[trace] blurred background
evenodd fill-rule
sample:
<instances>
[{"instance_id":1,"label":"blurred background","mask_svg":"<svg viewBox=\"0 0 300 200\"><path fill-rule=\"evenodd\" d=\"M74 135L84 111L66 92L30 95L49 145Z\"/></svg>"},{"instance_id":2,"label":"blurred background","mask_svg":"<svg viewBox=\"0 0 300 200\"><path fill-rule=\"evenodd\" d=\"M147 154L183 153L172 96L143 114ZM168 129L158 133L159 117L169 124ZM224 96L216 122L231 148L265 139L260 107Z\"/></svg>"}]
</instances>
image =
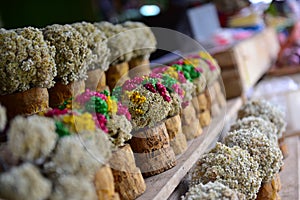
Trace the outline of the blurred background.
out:
<instances>
[{"instance_id":1,"label":"blurred background","mask_svg":"<svg viewBox=\"0 0 300 200\"><path fill-rule=\"evenodd\" d=\"M298 28L297 24L300 15L299 0L50 0L2 0L0 8L0 27L10 29L31 26L41 28L55 23L62 24L84 21L91 22L104 21L108 21L115 24L130 20L135 21L140 21L151 27L159 27L166 28L178 31L199 41L208 50L216 46L222 46L234 43L237 40L244 39L262 30L266 26L271 26L276 29L281 46L285 49L298 40ZM167 52L158 51L150 56L154 59L163 55ZM284 58L284 52L282 49L279 56Z\"/></svg>"},{"instance_id":2,"label":"blurred background","mask_svg":"<svg viewBox=\"0 0 300 200\"><path fill-rule=\"evenodd\" d=\"M296 43L299 34L290 34L297 33L298 28L297 24L300 15L299 0L50 0L2 0L0 8L0 27L10 29L31 26L41 28L55 23L62 24L84 21L91 22L104 21L108 21L115 24L130 20L135 21L140 21L151 27L159 27L166 28L178 31L197 40L208 50L216 46L230 45L236 41L250 37L255 33L261 31L266 26L270 26L275 28L278 34L278 38L282 47L279 57L285 58L284 49ZM157 59L168 52L158 51L151 55L151 59Z\"/></svg>"},{"instance_id":3,"label":"blurred background","mask_svg":"<svg viewBox=\"0 0 300 200\"><path fill-rule=\"evenodd\" d=\"M100 21L105 20L115 23L119 23L128 20L134 20L143 21L150 26L155 26L171 28L177 30L189 31L185 28L186 13L188 9L209 3L213 3L216 5L222 26L226 26L226 21L227 17L232 16L244 8L248 7L252 4L262 4L260 3L270 4L272 0L185 0L50 0L41 1L37 0L12 0L6 1L2 0L0 10L1 26L5 28L14 28L28 26L42 27L54 23L70 23L80 21ZM280 12L288 12L282 5L292 1L284 1L273 1L276 5L280 7Z\"/></svg>"}]
</instances>

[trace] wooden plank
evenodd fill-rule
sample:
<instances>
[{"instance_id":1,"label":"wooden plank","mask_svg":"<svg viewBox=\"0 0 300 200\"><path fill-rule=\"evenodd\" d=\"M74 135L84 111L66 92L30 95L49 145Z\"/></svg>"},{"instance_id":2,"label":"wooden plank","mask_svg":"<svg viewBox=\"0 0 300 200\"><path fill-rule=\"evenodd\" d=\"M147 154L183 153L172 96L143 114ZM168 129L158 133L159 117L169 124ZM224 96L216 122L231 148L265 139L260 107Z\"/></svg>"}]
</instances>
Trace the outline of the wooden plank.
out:
<instances>
[{"instance_id":1,"label":"wooden plank","mask_svg":"<svg viewBox=\"0 0 300 200\"><path fill-rule=\"evenodd\" d=\"M174 191L169 197L167 200L180 200L182 195L183 196L184 196L188 190L189 188L189 180L188 173L181 181L180 183Z\"/></svg>"},{"instance_id":2,"label":"wooden plank","mask_svg":"<svg viewBox=\"0 0 300 200\"><path fill-rule=\"evenodd\" d=\"M266 51L264 42L261 34L259 34L254 37L250 39L240 43L234 47L234 51L237 61L241 80L243 85L244 91L249 91L247 90L256 84L256 83L268 69L271 65L271 61L268 52Z\"/></svg>"},{"instance_id":3,"label":"wooden plank","mask_svg":"<svg viewBox=\"0 0 300 200\"><path fill-rule=\"evenodd\" d=\"M237 69L233 69L229 70L222 70L221 73L222 78L226 94L226 98L229 99L237 97L242 95L243 91L242 83L241 82L239 73Z\"/></svg>"},{"instance_id":4,"label":"wooden plank","mask_svg":"<svg viewBox=\"0 0 300 200\"><path fill-rule=\"evenodd\" d=\"M282 186L281 190L279 194L282 199L286 199L293 200L300 199L300 193L299 195L300 189L300 137L298 136L296 137L290 137L285 139L285 141L288 147L288 156L284 161L284 165L283 169L280 173L281 182Z\"/></svg>"},{"instance_id":5,"label":"wooden plank","mask_svg":"<svg viewBox=\"0 0 300 200\"><path fill-rule=\"evenodd\" d=\"M274 60L274 56L278 51L278 40L272 29L266 29L261 32L248 39L238 43L238 44L233 47L233 51L236 59L237 65L242 83L244 92L246 92L255 85L260 78L266 73L271 66Z\"/></svg>"},{"instance_id":6,"label":"wooden plank","mask_svg":"<svg viewBox=\"0 0 300 200\"><path fill-rule=\"evenodd\" d=\"M300 73L300 65L298 66L285 66L281 67L273 66L267 73L267 75L272 76L282 76Z\"/></svg>"},{"instance_id":7,"label":"wooden plank","mask_svg":"<svg viewBox=\"0 0 300 200\"><path fill-rule=\"evenodd\" d=\"M285 138L292 137L300 136L300 131L293 131L295 132L291 132L285 133Z\"/></svg>"},{"instance_id":8,"label":"wooden plank","mask_svg":"<svg viewBox=\"0 0 300 200\"><path fill-rule=\"evenodd\" d=\"M227 69L234 69L236 65L236 61L234 55L234 54L231 48L228 49L224 51L218 52L212 55L217 61L222 70Z\"/></svg>"},{"instance_id":9,"label":"wooden plank","mask_svg":"<svg viewBox=\"0 0 300 200\"><path fill-rule=\"evenodd\" d=\"M202 154L210 147L212 143L216 142L222 130L225 123L234 116L242 104L242 102L240 98L230 100L227 104L227 108L224 108L219 116L213 119L211 125L207 128L205 128L203 134L197 138L188 142L188 149L182 154L177 157L177 165L173 168L165 172L152 177L146 178L145 180L147 187L146 192L136 200L157 200L168 199L168 198L179 184L183 178L192 167Z\"/></svg>"},{"instance_id":10,"label":"wooden plank","mask_svg":"<svg viewBox=\"0 0 300 200\"><path fill-rule=\"evenodd\" d=\"M278 53L280 49L280 44L278 39L276 30L273 28L272 27L268 27L262 32L264 39L265 45L265 49L268 50L269 54L270 57L272 61L275 61L277 59Z\"/></svg>"}]
</instances>

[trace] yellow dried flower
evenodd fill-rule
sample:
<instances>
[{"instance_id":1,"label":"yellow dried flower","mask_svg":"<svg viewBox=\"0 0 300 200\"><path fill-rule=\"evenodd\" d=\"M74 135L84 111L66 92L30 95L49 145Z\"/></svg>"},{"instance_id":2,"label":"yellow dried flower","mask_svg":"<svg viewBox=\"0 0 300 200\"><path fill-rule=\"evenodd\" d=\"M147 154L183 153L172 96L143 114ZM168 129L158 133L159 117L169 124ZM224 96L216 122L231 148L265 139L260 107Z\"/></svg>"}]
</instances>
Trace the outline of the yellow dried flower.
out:
<instances>
[{"instance_id":1,"label":"yellow dried flower","mask_svg":"<svg viewBox=\"0 0 300 200\"><path fill-rule=\"evenodd\" d=\"M74 115L67 115L63 117L63 122L66 124L74 124Z\"/></svg>"},{"instance_id":2,"label":"yellow dried flower","mask_svg":"<svg viewBox=\"0 0 300 200\"><path fill-rule=\"evenodd\" d=\"M141 115L145 113L142 109L135 109L136 114L137 114Z\"/></svg>"},{"instance_id":3,"label":"yellow dried flower","mask_svg":"<svg viewBox=\"0 0 300 200\"><path fill-rule=\"evenodd\" d=\"M81 131L87 130L88 131L95 131L96 127L92 116L90 113L85 113L81 115L68 115L64 116L62 122L68 125L69 125L71 133L72 132L77 133Z\"/></svg>"},{"instance_id":4,"label":"yellow dried flower","mask_svg":"<svg viewBox=\"0 0 300 200\"><path fill-rule=\"evenodd\" d=\"M106 102L108 106L108 112L111 112L113 114L117 113L118 109L117 102L111 99L111 96L108 96Z\"/></svg>"},{"instance_id":5,"label":"yellow dried flower","mask_svg":"<svg viewBox=\"0 0 300 200\"><path fill-rule=\"evenodd\" d=\"M200 60L198 59L192 58L188 58L190 59L186 59L182 62L185 62L183 63L188 65L199 66L200 64Z\"/></svg>"},{"instance_id":6,"label":"yellow dried flower","mask_svg":"<svg viewBox=\"0 0 300 200\"><path fill-rule=\"evenodd\" d=\"M140 93L136 91L134 91L129 97L131 102L132 102L139 105L145 102L146 101L146 97L142 95L140 95Z\"/></svg>"},{"instance_id":7,"label":"yellow dried flower","mask_svg":"<svg viewBox=\"0 0 300 200\"><path fill-rule=\"evenodd\" d=\"M200 57L209 61L214 65L217 65L217 63L215 59L208 53L204 51L200 51L199 54Z\"/></svg>"},{"instance_id":8,"label":"yellow dried flower","mask_svg":"<svg viewBox=\"0 0 300 200\"><path fill-rule=\"evenodd\" d=\"M163 73L167 74L173 78L176 78L174 79L178 80L178 74L175 68L171 67L170 67Z\"/></svg>"}]
</instances>

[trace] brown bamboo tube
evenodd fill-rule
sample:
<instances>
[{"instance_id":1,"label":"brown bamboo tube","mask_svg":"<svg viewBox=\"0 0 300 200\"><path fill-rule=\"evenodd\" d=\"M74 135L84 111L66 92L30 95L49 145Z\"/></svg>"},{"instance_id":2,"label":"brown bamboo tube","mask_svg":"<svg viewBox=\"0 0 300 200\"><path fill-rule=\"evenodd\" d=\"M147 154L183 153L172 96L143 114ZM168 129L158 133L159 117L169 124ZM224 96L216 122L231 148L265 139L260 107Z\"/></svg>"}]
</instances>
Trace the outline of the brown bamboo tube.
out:
<instances>
[{"instance_id":1,"label":"brown bamboo tube","mask_svg":"<svg viewBox=\"0 0 300 200\"><path fill-rule=\"evenodd\" d=\"M129 144L127 144L121 147L113 153L112 157L109 162L111 167L114 180L115 189L119 194L121 200L131 200L135 199L139 196L144 193L146 189L146 185L142 175L140 169L136 167L134 156L131 148Z\"/></svg>"},{"instance_id":2,"label":"brown bamboo tube","mask_svg":"<svg viewBox=\"0 0 300 200\"><path fill-rule=\"evenodd\" d=\"M118 200L119 198L119 197L118 193L115 192L114 181L113 175L110 167L108 166L110 165L104 165L98 170L95 176L94 182L95 188L97 194L98 200Z\"/></svg>"},{"instance_id":3,"label":"brown bamboo tube","mask_svg":"<svg viewBox=\"0 0 300 200\"><path fill-rule=\"evenodd\" d=\"M270 182L266 183L263 183L257 195L257 196L256 200L279 200L281 199L278 193L280 191L281 187L281 183L280 179L279 174L276 174L274 178Z\"/></svg>"},{"instance_id":4,"label":"brown bamboo tube","mask_svg":"<svg viewBox=\"0 0 300 200\"><path fill-rule=\"evenodd\" d=\"M190 140L195 138L199 136L203 131L195 110L191 102L190 102L188 106L182 110L181 116L182 124L182 129L183 133L186 137L187 140Z\"/></svg>"},{"instance_id":5,"label":"brown bamboo tube","mask_svg":"<svg viewBox=\"0 0 300 200\"><path fill-rule=\"evenodd\" d=\"M109 68L106 72L106 84L109 86L110 90L113 90L114 86L115 87L119 80L125 76L127 76L129 70L129 66L127 62L123 62L118 64L109 66Z\"/></svg>"},{"instance_id":6,"label":"brown bamboo tube","mask_svg":"<svg viewBox=\"0 0 300 200\"><path fill-rule=\"evenodd\" d=\"M156 127L141 129L133 133L133 137L129 142L134 153L135 158L137 167L139 167L144 177L155 175L163 172L175 166L176 164L176 158L173 150L170 146L170 142L165 123L161 123L154 126Z\"/></svg>"},{"instance_id":7,"label":"brown bamboo tube","mask_svg":"<svg viewBox=\"0 0 300 200\"><path fill-rule=\"evenodd\" d=\"M105 73L103 70L99 69L95 69L87 72L87 74L88 78L85 81L85 88L90 90L95 91L99 88L97 87L104 87L106 86L106 82Z\"/></svg>"},{"instance_id":8,"label":"brown bamboo tube","mask_svg":"<svg viewBox=\"0 0 300 200\"><path fill-rule=\"evenodd\" d=\"M56 82L53 88L48 89L49 95L49 106L53 108L55 108L59 106L66 100L72 97L75 97L80 94L84 92L85 88L85 84L84 80L80 80L82 81L78 81L72 82L66 85L61 83L62 82Z\"/></svg>"},{"instance_id":9,"label":"brown bamboo tube","mask_svg":"<svg viewBox=\"0 0 300 200\"><path fill-rule=\"evenodd\" d=\"M168 133L170 140L170 145L176 155L183 153L186 149L187 147L187 143L185 135L182 132L181 120L180 115L176 115L167 119L165 122Z\"/></svg>"},{"instance_id":10,"label":"brown bamboo tube","mask_svg":"<svg viewBox=\"0 0 300 200\"><path fill-rule=\"evenodd\" d=\"M7 115L8 119L11 119L17 115L30 115L43 111L47 110L49 107L49 96L48 92L46 88L33 88L23 92L19 92L11 94L5 95L0 95L0 102L7 110Z\"/></svg>"},{"instance_id":11,"label":"brown bamboo tube","mask_svg":"<svg viewBox=\"0 0 300 200\"><path fill-rule=\"evenodd\" d=\"M210 111L207 109L203 110L199 115L199 121L202 127L204 127L208 126L211 122L211 118Z\"/></svg>"}]
</instances>

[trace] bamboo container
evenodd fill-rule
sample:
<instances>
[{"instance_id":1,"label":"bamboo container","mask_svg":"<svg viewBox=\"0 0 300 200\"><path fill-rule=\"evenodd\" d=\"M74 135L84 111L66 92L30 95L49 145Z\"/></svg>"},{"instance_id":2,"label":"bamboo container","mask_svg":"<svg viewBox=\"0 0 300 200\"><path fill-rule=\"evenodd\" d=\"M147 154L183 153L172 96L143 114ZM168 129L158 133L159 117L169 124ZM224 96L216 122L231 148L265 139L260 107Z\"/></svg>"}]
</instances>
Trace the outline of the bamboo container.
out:
<instances>
[{"instance_id":1,"label":"bamboo container","mask_svg":"<svg viewBox=\"0 0 300 200\"><path fill-rule=\"evenodd\" d=\"M113 175L110 167L108 166L110 165L104 165L97 171L95 176L94 183L95 188L98 198L98 200L119 200L119 194L115 192L114 181Z\"/></svg>"},{"instance_id":2,"label":"bamboo container","mask_svg":"<svg viewBox=\"0 0 300 200\"><path fill-rule=\"evenodd\" d=\"M82 81L77 81L69 83L70 84L65 85L60 82L56 82L56 83L53 88L48 89L49 95L49 106L53 108L55 108L59 106L66 100L72 97L74 97L84 92L85 90L85 84L84 80L80 80Z\"/></svg>"},{"instance_id":3,"label":"bamboo container","mask_svg":"<svg viewBox=\"0 0 300 200\"><path fill-rule=\"evenodd\" d=\"M280 191L281 187L281 183L279 174L276 174L274 178L270 182L266 183L263 183L258 193L256 200L279 200L281 199L278 193Z\"/></svg>"},{"instance_id":4,"label":"bamboo container","mask_svg":"<svg viewBox=\"0 0 300 200\"><path fill-rule=\"evenodd\" d=\"M145 128L134 132L131 140L129 141L135 157L137 167L139 167L144 177L149 177L163 172L175 166L176 164L176 159L175 154L173 150L170 145L169 136L166 128L165 123L161 123L151 128Z\"/></svg>"},{"instance_id":5,"label":"bamboo container","mask_svg":"<svg viewBox=\"0 0 300 200\"><path fill-rule=\"evenodd\" d=\"M218 104L220 107L221 108L225 107L226 105L226 98L223 92L222 92L220 84L218 80L216 80L213 85L216 95L216 97Z\"/></svg>"},{"instance_id":6,"label":"bamboo container","mask_svg":"<svg viewBox=\"0 0 300 200\"><path fill-rule=\"evenodd\" d=\"M208 101L206 97L205 93L200 93L202 94L197 95L192 98L192 103L195 109L196 113L200 113L203 110L208 109Z\"/></svg>"},{"instance_id":7,"label":"bamboo container","mask_svg":"<svg viewBox=\"0 0 300 200\"><path fill-rule=\"evenodd\" d=\"M128 74L129 68L128 62L123 62L118 64L109 66L109 68L106 72L106 84L109 86L110 90L114 90L113 89L121 78L122 78Z\"/></svg>"},{"instance_id":8,"label":"bamboo container","mask_svg":"<svg viewBox=\"0 0 300 200\"><path fill-rule=\"evenodd\" d=\"M214 86L214 83L209 86L208 87L206 94L208 99L209 97L209 104L211 115L212 117L216 117L220 114L221 110L221 108L218 102L217 97L217 93Z\"/></svg>"},{"instance_id":9,"label":"bamboo container","mask_svg":"<svg viewBox=\"0 0 300 200\"><path fill-rule=\"evenodd\" d=\"M289 154L288 151L288 147L285 141L284 137L282 137L278 139L278 144L283 156L283 160L284 159L289 156L287 155Z\"/></svg>"},{"instance_id":10,"label":"bamboo container","mask_svg":"<svg viewBox=\"0 0 300 200\"><path fill-rule=\"evenodd\" d=\"M140 169L136 167L135 161L134 157L133 152L129 144L127 144L121 147L113 153L112 157L109 162L111 167L112 172L114 179L115 190L119 193L121 200L131 200L135 199L139 196L144 193L146 189L146 185L142 175Z\"/></svg>"},{"instance_id":11,"label":"bamboo container","mask_svg":"<svg viewBox=\"0 0 300 200\"><path fill-rule=\"evenodd\" d=\"M134 74L149 74L151 71L150 67L150 63L149 59L145 59L142 55L141 57L137 57L133 58L128 62L129 68L130 71L134 71L133 77L134 76L136 75Z\"/></svg>"},{"instance_id":12,"label":"bamboo container","mask_svg":"<svg viewBox=\"0 0 300 200\"><path fill-rule=\"evenodd\" d=\"M94 91L101 91L104 87L105 89L106 84L106 80L105 73L103 70L99 69L95 69L87 72L87 76L89 77L85 80L85 88Z\"/></svg>"},{"instance_id":13,"label":"bamboo container","mask_svg":"<svg viewBox=\"0 0 300 200\"><path fill-rule=\"evenodd\" d=\"M166 127L170 140L170 145L176 155L178 155L184 152L187 148L187 141L185 136L182 131L181 120L180 115L176 115L167 119L166 119L165 123Z\"/></svg>"},{"instance_id":14,"label":"bamboo container","mask_svg":"<svg viewBox=\"0 0 300 200\"><path fill-rule=\"evenodd\" d=\"M195 108L196 114L199 120L201 127L205 127L209 125L211 121L210 109L208 107L209 103L205 94L206 93L202 93L198 95L193 97L192 102L193 107Z\"/></svg>"},{"instance_id":15,"label":"bamboo container","mask_svg":"<svg viewBox=\"0 0 300 200\"><path fill-rule=\"evenodd\" d=\"M202 127L204 127L208 126L211 122L211 118L210 111L207 109L204 110L200 112L202 113L199 113L198 117L199 119L199 121Z\"/></svg>"},{"instance_id":16,"label":"bamboo container","mask_svg":"<svg viewBox=\"0 0 300 200\"><path fill-rule=\"evenodd\" d=\"M17 115L30 115L43 111L47 110L49 107L49 95L47 89L48 88L31 88L31 89L21 92L5 95L0 95L0 102L7 110L7 115L8 119L11 119Z\"/></svg>"},{"instance_id":17,"label":"bamboo container","mask_svg":"<svg viewBox=\"0 0 300 200\"><path fill-rule=\"evenodd\" d=\"M181 116L182 124L182 129L183 133L188 141L197 137L202 134L203 131L196 114L196 112L191 102L190 102L188 106L182 110Z\"/></svg>"}]
</instances>

